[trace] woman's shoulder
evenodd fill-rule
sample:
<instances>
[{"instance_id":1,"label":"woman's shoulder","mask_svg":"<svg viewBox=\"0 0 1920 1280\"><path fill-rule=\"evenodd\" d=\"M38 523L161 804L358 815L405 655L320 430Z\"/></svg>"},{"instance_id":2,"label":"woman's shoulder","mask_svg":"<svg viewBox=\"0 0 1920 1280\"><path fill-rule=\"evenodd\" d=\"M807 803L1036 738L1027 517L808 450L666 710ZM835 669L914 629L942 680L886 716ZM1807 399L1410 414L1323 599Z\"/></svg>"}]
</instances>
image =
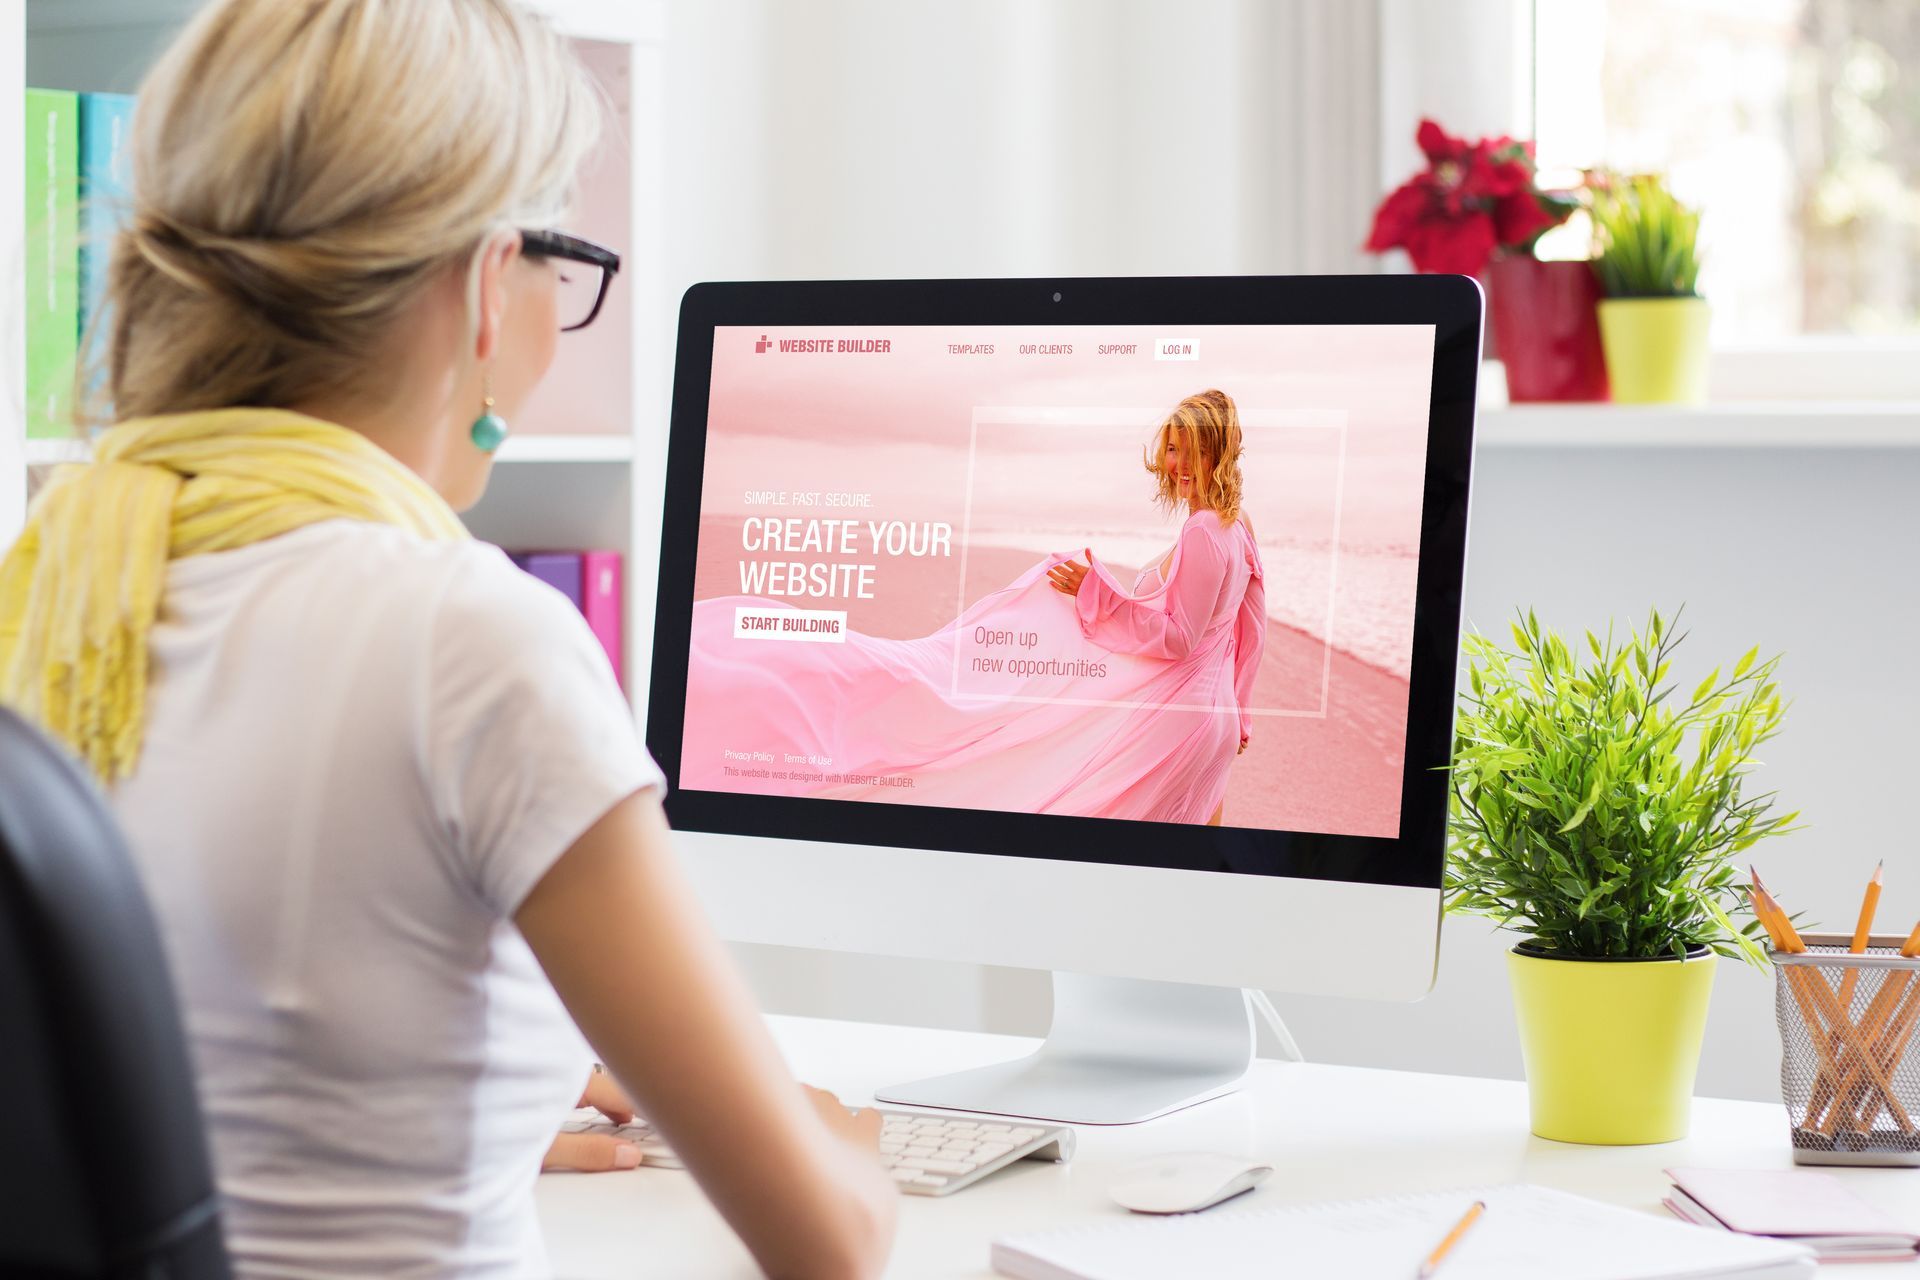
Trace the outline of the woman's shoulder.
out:
<instances>
[{"instance_id":1,"label":"woman's shoulder","mask_svg":"<svg viewBox=\"0 0 1920 1280\"><path fill-rule=\"evenodd\" d=\"M1183 536L1197 531L1214 539L1223 541L1235 538L1242 529L1251 537L1251 529L1244 514L1238 515L1230 522L1222 518L1221 513L1211 508L1204 508L1190 513L1183 527Z\"/></svg>"},{"instance_id":2,"label":"woman's shoulder","mask_svg":"<svg viewBox=\"0 0 1920 1280\"><path fill-rule=\"evenodd\" d=\"M421 599L413 622L426 666L422 676L434 691L435 714L457 724L480 709L532 695L542 709L531 722L549 730L602 724L599 704L609 701L624 706L603 650L576 603L563 592L518 566L499 548L481 541L432 543L417 551L423 576L418 580Z\"/></svg>"},{"instance_id":3,"label":"woman's shoulder","mask_svg":"<svg viewBox=\"0 0 1920 1280\"><path fill-rule=\"evenodd\" d=\"M560 590L516 565L499 547L476 541L442 544L437 568L442 575L436 610L436 624L441 630L457 632L484 627L501 637L508 648L534 648L590 634L577 605Z\"/></svg>"},{"instance_id":4,"label":"woman's shoulder","mask_svg":"<svg viewBox=\"0 0 1920 1280\"><path fill-rule=\"evenodd\" d=\"M1223 520L1219 512L1204 508L1189 515L1180 537L1180 544L1202 547L1207 559L1228 562L1238 559L1245 559L1256 577L1262 573L1257 539L1248 518L1243 511L1230 522Z\"/></svg>"},{"instance_id":5,"label":"woman's shoulder","mask_svg":"<svg viewBox=\"0 0 1920 1280\"><path fill-rule=\"evenodd\" d=\"M343 568L350 565L415 589L474 576L500 584L512 581L517 569L498 546L471 538L431 539L391 524L343 518L326 521L264 544L262 548L279 544L316 568Z\"/></svg>"},{"instance_id":6,"label":"woman's shoulder","mask_svg":"<svg viewBox=\"0 0 1920 1280\"><path fill-rule=\"evenodd\" d=\"M354 600L361 610L374 608L402 631L423 627L455 632L471 627L486 627L496 632L547 632L566 623L571 606L564 596L515 565L499 547L473 539L431 540L388 524L338 519L276 539L284 561L274 573L300 581L310 599Z\"/></svg>"}]
</instances>

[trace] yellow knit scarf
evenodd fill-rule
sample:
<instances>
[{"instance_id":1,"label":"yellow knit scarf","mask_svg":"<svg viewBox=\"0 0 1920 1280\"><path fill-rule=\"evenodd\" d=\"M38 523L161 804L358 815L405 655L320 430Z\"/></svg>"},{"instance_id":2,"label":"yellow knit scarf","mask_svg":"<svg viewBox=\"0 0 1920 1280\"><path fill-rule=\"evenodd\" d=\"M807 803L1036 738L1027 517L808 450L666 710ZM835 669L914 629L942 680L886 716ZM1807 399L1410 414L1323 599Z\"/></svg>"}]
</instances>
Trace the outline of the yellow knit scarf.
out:
<instances>
[{"instance_id":1,"label":"yellow knit scarf","mask_svg":"<svg viewBox=\"0 0 1920 1280\"><path fill-rule=\"evenodd\" d=\"M169 559L241 548L317 522L343 518L392 524L437 541L468 536L451 509L424 481L364 436L340 426L280 409L230 408L128 420L98 437L90 464L62 467L34 499L22 534L0 563L0 699L66 743L108 783L130 774L137 761L144 728L149 633L157 614Z\"/></svg>"}]
</instances>

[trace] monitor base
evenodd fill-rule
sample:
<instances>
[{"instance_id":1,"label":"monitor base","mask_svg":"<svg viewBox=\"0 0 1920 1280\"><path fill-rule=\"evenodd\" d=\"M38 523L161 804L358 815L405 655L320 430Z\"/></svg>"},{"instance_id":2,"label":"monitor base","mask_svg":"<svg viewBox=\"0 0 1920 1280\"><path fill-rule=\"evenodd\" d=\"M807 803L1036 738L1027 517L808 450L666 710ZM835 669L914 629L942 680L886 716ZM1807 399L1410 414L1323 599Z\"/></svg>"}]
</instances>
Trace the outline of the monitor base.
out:
<instances>
[{"instance_id":1,"label":"monitor base","mask_svg":"<svg viewBox=\"0 0 1920 1280\"><path fill-rule=\"evenodd\" d=\"M1021 1059L880 1089L877 1102L1022 1117L1076 1124L1116 1125L1142 1122L1235 1091L1254 1059L1255 1032L1248 994L1240 989L1146 980L1098 977L1054 972L1054 1015L1047 1038L1033 1054Z\"/></svg>"}]
</instances>

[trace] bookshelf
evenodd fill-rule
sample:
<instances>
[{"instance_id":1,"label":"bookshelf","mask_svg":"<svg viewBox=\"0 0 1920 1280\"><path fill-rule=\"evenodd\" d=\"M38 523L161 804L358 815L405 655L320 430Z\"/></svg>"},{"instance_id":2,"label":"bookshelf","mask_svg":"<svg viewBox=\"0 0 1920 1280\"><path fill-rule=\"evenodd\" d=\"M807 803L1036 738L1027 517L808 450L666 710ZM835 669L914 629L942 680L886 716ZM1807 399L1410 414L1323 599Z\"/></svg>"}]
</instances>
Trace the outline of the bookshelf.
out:
<instances>
[{"instance_id":1,"label":"bookshelf","mask_svg":"<svg viewBox=\"0 0 1920 1280\"><path fill-rule=\"evenodd\" d=\"M623 266L601 315L590 329L562 336L553 368L501 449L487 495L465 519L477 536L514 547L615 548L626 556L626 670L636 701L644 697L646 638L651 632L672 344L672 301L664 296L661 263L666 0L533 0L572 41L610 107L602 145L582 173L580 206L570 229L621 250ZM197 0L0 0L0 283L0 547L17 532L31 487L53 465L85 458L79 440L25 440L24 147L23 91L26 85L132 93L153 57L198 7Z\"/></svg>"}]
</instances>

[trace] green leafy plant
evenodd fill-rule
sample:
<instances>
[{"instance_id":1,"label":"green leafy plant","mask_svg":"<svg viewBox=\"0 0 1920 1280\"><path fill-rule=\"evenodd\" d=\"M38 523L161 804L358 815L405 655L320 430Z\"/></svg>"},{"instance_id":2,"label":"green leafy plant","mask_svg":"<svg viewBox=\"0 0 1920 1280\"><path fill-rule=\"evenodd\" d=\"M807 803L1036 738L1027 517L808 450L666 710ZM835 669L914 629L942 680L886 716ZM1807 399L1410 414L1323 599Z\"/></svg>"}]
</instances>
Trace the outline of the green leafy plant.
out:
<instances>
[{"instance_id":1,"label":"green leafy plant","mask_svg":"<svg viewBox=\"0 0 1920 1280\"><path fill-rule=\"evenodd\" d=\"M1595 265L1605 293L1610 298L1697 297L1699 213L1678 201L1658 176L1644 175L1621 180L1600 180L1594 185L1591 210L1597 246Z\"/></svg>"},{"instance_id":2,"label":"green leafy plant","mask_svg":"<svg viewBox=\"0 0 1920 1280\"><path fill-rule=\"evenodd\" d=\"M1580 661L1559 634L1542 629L1530 611L1513 625L1511 651L1476 633L1465 638L1470 682L1458 708L1450 803L1451 852L1445 878L1448 910L1493 918L1499 926L1525 933L1547 953L1586 958L1677 958L1696 946L1766 965L1739 881L1735 855L1790 827L1799 815L1770 816L1774 795L1743 795L1756 748L1776 734L1784 714L1772 658L1762 662L1752 649L1724 675L1717 667L1682 702L1668 682L1673 652L1682 640L1656 610L1625 644L1587 632Z\"/></svg>"}]
</instances>

